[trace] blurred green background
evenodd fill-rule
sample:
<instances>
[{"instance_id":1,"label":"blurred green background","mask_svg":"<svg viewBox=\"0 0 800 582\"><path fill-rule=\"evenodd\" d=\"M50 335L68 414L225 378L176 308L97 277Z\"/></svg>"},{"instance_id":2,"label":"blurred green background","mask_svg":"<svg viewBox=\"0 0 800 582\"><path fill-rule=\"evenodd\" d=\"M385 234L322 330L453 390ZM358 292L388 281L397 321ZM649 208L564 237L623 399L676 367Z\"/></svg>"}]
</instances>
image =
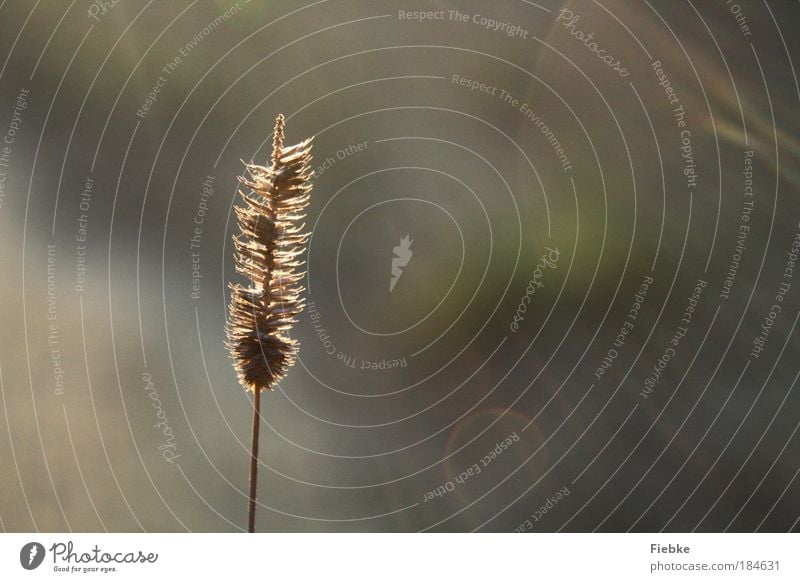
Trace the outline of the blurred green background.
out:
<instances>
[{"instance_id":1,"label":"blurred green background","mask_svg":"<svg viewBox=\"0 0 800 582\"><path fill-rule=\"evenodd\" d=\"M245 527L251 399L239 386L223 343L232 260L233 206L243 161L266 161L275 114L285 113L290 144L313 135L316 174L308 218L307 295L312 305L293 332L301 341L300 361L263 404L258 529L265 531L512 531L528 519L536 530L780 530L798 527L797 323L799 282L793 282L759 358L749 355L784 277L799 219L798 157L796 4L740 2L738 14L725 2L407 2L361 1L27 2L11 0L0 4L0 134L9 138L0 209L2 351L0 355L0 520L7 531L237 531ZM708 282L690 326L651 395L642 398L643 383L669 345L698 280ZM752 151L753 211L729 298L720 297L742 225L746 151ZM634 327L609 370L598 380L595 373L609 352L645 276L654 278ZM559 250L557 263L539 269L541 277L516 331L511 326L546 248ZM393 249L408 234L412 258L390 292ZM682 129L653 66L659 60L686 115ZM520 437L470 478L453 481L512 435ZM697 183L688 187L680 131L688 128ZM600 61L592 46L622 61L630 74L624 78ZM564 486L571 493L535 521L530 517ZM421 21L405 15L419 10L440 18ZM552 133L526 117L524 104Z\"/></svg>"}]
</instances>

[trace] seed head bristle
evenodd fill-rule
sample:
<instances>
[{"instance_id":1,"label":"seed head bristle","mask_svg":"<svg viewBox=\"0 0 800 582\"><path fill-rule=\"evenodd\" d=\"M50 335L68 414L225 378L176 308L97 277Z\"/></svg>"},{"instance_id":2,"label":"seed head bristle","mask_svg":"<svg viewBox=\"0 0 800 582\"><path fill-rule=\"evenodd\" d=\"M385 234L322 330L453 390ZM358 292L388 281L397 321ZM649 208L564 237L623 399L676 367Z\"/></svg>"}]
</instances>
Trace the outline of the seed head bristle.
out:
<instances>
[{"instance_id":1,"label":"seed head bristle","mask_svg":"<svg viewBox=\"0 0 800 582\"><path fill-rule=\"evenodd\" d=\"M273 168L275 168L279 162L280 154L283 147L285 119L283 114L277 114L273 138L273 145L272 160Z\"/></svg>"},{"instance_id":2,"label":"seed head bristle","mask_svg":"<svg viewBox=\"0 0 800 582\"><path fill-rule=\"evenodd\" d=\"M278 115L275 126L271 167L246 163L247 173L238 179L250 192L239 191L244 203L235 209L240 232L234 238L236 271L250 280L249 287L230 284L232 294L226 331L228 347L241 383L248 390L271 390L295 361L299 343L287 335L304 306L301 296L303 288L299 283L303 277L301 257L309 234L302 232L304 212L309 200L310 184L311 138L292 146L284 147L284 116Z\"/></svg>"}]
</instances>

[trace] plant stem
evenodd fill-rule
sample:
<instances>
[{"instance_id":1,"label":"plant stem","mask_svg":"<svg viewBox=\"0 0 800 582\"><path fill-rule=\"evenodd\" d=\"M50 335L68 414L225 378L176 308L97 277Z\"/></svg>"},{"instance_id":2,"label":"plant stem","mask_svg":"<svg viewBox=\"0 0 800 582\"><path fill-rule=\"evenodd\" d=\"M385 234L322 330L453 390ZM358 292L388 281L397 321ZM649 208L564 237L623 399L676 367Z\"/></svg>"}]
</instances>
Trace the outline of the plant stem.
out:
<instances>
[{"instance_id":1,"label":"plant stem","mask_svg":"<svg viewBox=\"0 0 800 582\"><path fill-rule=\"evenodd\" d=\"M248 532L253 533L255 529L256 499L257 491L258 452L259 438L260 416L260 401L261 391L258 387L254 392L254 410L252 434L251 451L250 482L249 513Z\"/></svg>"}]
</instances>

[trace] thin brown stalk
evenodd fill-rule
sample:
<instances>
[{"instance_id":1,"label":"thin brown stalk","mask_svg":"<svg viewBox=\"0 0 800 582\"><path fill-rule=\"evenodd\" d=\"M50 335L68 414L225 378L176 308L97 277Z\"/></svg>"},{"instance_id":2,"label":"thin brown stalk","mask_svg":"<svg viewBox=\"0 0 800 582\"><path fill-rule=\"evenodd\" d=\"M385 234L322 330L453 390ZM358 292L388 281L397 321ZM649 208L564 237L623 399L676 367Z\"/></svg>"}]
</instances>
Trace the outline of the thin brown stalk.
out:
<instances>
[{"instance_id":1,"label":"thin brown stalk","mask_svg":"<svg viewBox=\"0 0 800 582\"><path fill-rule=\"evenodd\" d=\"M252 431L251 452L250 479L248 522L248 532L252 534L255 530L256 501L257 489L258 451L259 442L260 410L261 390L254 391L254 410Z\"/></svg>"}]
</instances>

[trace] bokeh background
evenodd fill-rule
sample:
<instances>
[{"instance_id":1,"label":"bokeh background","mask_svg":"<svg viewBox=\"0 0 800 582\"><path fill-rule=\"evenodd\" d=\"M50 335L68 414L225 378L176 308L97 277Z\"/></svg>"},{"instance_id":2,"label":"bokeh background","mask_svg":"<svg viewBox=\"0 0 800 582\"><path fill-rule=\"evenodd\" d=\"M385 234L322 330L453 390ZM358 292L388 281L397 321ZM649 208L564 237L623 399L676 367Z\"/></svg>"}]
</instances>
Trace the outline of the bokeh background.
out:
<instances>
[{"instance_id":1,"label":"bokeh background","mask_svg":"<svg viewBox=\"0 0 800 582\"><path fill-rule=\"evenodd\" d=\"M306 292L310 305L293 332L302 344L299 362L263 404L258 529L262 531L785 531L799 528L800 480L798 308L800 277L792 244L800 234L797 59L798 2L580 1L350 1L196 0L191 2L7 0L0 3L0 417L0 527L6 531L240 531L245 527L252 399L240 388L223 343L232 261L233 208L242 161L267 159L275 114L285 113L289 143L314 135L315 179L309 211ZM412 239L410 259L390 292L394 249L405 235ZM617 72L596 54L621 62Z\"/></svg>"}]
</instances>

